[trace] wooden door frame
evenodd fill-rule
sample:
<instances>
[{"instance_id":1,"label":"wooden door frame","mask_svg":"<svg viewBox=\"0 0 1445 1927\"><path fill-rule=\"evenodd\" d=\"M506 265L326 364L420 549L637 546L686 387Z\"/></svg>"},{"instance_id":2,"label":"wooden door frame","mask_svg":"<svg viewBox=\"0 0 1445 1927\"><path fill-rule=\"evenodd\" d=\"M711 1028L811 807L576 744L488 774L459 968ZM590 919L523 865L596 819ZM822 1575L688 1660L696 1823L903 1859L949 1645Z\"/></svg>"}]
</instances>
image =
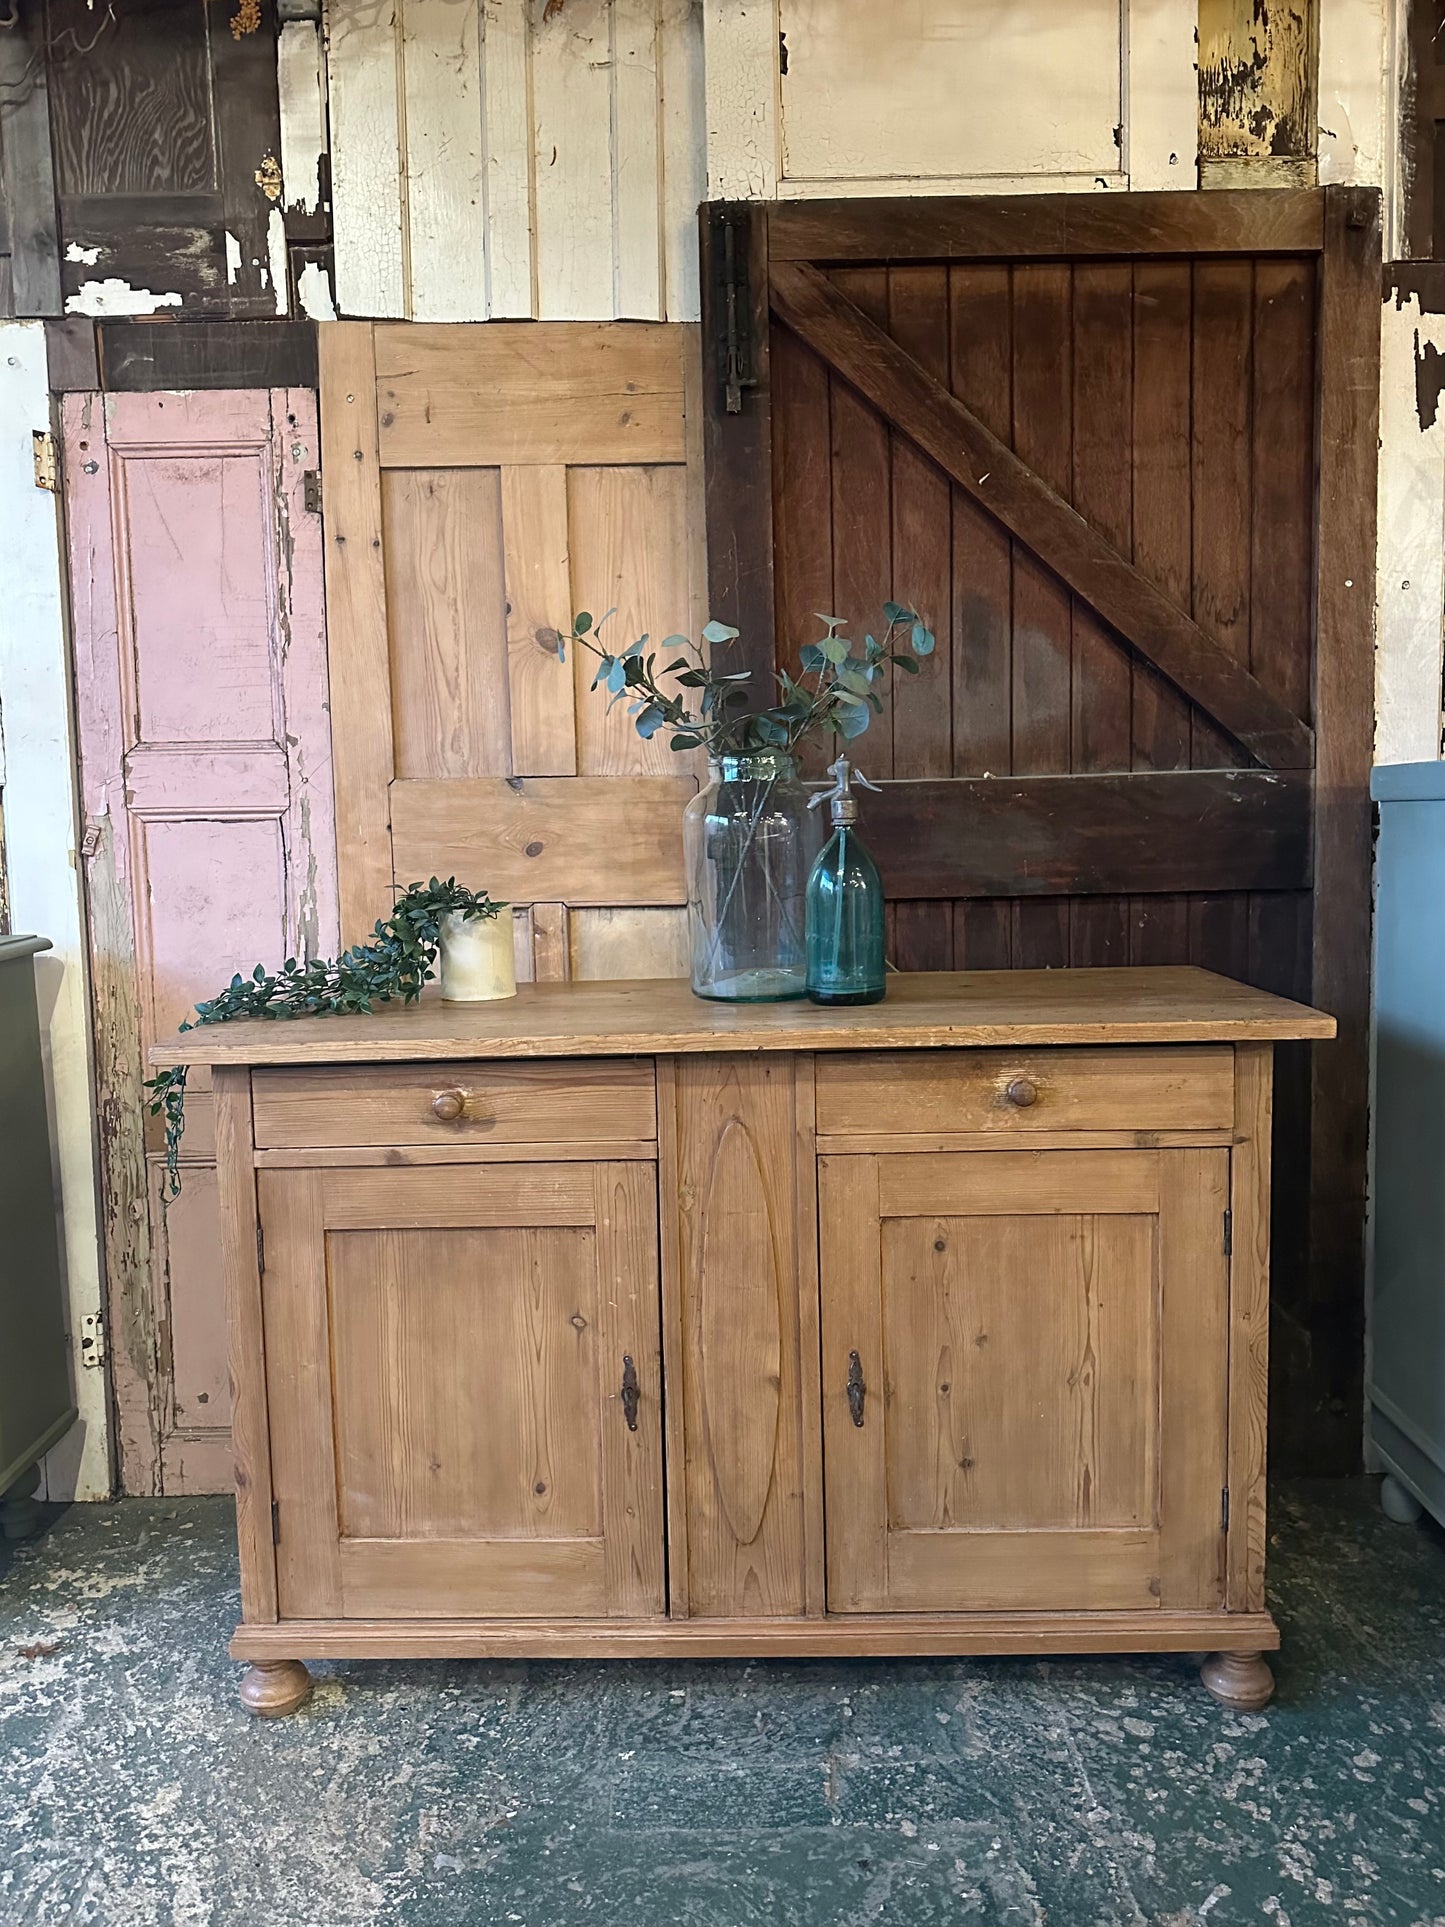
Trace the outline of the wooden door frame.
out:
<instances>
[{"instance_id":1,"label":"wooden door frame","mask_svg":"<svg viewBox=\"0 0 1445 1927\"><path fill-rule=\"evenodd\" d=\"M1312 255L1318 261L1313 706L1311 746L1265 740L1250 746L1263 771L1235 772L1234 790L1261 793L1272 840L1241 861L1233 888L1311 887L1311 995L1339 1021L1339 1039L1310 1053L1308 1263L1312 1302L1352 1346L1362 1342L1368 1071L1370 834L1382 203L1377 189L1335 186L1302 190L708 203L700 211L705 482L710 614L740 629L734 664L772 676L775 611L769 326L774 312L796 322L808 285L797 264L815 260L854 264L1278 254ZM954 779L950 793L975 812L985 831L964 872L922 784L898 786L899 800L922 823L929 894L994 895L1009 852L1005 823L1022 808L1048 816L1047 784L1084 782L1121 826L1147 824L1171 793L1151 776L1011 779L1008 797L997 783ZM1045 894L1072 894L1083 872L1082 847L1097 875L1097 811L1089 802L1090 824L1058 823L1056 860L1039 886ZM1357 1461L1359 1373L1341 1411L1315 1414L1311 1456L1345 1470ZM1173 775L1202 813L1219 772ZM1161 655L1163 672L1208 708L1208 698ZM1211 840L1213 871L1236 859ZM948 428L963 449L968 422L955 418ZM1209 823L1228 814L1217 798Z\"/></svg>"}]
</instances>

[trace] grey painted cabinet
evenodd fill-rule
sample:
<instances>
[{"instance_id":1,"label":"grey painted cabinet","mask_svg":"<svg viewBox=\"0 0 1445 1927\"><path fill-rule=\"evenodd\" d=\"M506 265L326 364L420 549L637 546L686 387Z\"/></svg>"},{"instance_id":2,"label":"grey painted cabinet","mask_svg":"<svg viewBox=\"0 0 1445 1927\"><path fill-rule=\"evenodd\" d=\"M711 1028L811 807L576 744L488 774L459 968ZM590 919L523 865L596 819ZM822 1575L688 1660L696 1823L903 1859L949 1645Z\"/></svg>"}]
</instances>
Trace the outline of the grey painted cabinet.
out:
<instances>
[{"instance_id":1,"label":"grey painted cabinet","mask_svg":"<svg viewBox=\"0 0 1445 1927\"><path fill-rule=\"evenodd\" d=\"M76 1417L69 1377L56 1205L33 965L34 953L50 948L48 940L32 936L0 937L0 1495L24 1479L41 1456L64 1434ZM8 1531L23 1512L18 1506L4 1521Z\"/></svg>"},{"instance_id":2,"label":"grey painted cabinet","mask_svg":"<svg viewBox=\"0 0 1445 1927\"><path fill-rule=\"evenodd\" d=\"M1378 767L1371 789L1379 804L1375 941L1375 1124L1372 1299L1370 1324L1369 1421L1375 1454L1396 1485L1385 1487L1386 1508L1398 1517L1410 1516L1412 1496L1445 1522L1445 762Z\"/></svg>"}]
</instances>

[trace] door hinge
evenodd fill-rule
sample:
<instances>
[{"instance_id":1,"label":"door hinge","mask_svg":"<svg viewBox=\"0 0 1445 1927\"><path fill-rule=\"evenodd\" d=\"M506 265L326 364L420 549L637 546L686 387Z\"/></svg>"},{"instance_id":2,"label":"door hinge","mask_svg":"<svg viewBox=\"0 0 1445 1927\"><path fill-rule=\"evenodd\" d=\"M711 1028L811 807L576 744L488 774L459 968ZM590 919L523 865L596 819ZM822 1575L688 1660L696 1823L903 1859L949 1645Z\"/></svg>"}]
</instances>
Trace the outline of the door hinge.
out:
<instances>
[{"instance_id":1,"label":"door hinge","mask_svg":"<svg viewBox=\"0 0 1445 1927\"><path fill-rule=\"evenodd\" d=\"M57 487L58 463L56 444L53 434L47 431L35 430L32 434L34 487L54 493Z\"/></svg>"},{"instance_id":2,"label":"door hinge","mask_svg":"<svg viewBox=\"0 0 1445 1927\"><path fill-rule=\"evenodd\" d=\"M264 1272L264 1237L262 1225L258 1222L256 1229L256 1257L258 1273Z\"/></svg>"},{"instance_id":3,"label":"door hinge","mask_svg":"<svg viewBox=\"0 0 1445 1927\"><path fill-rule=\"evenodd\" d=\"M1230 1498L1229 1489L1226 1485L1221 1491L1221 1532L1227 1533L1229 1528L1230 1506Z\"/></svg>"},{"instance_id":4,"label":"door hinge","mask_svg":"<svg viewBox=\"0 0 1445 1927\"><path fill-rule=\"evenodd\" d=\"M319 471L315 469L304 471L302 476L303 498L303 507L305 512L315 514L321 513L322 505L322 483Z\"/></svg>"},{"instance_id":5,"label":"door hinge","mask_svg":"<svg viewBox=\"0 0 1445 1927\"><path fill-rule=\"evenodd\" d=\"M1226 1257L1232 1257L1232 1208L1226 1208L1223 1213L1223 1252Z\"/></svg>"},{"instance_id":6,"label":"door hinge","mask_svg":"<svg viewBox=\"0 0 1445 1927\"><path fill-rule=\"evenodd\" d=\"M279 1545L280 1535L279 1502L273 1499L271 1503L271 1533L273 1546Z\"/></svg>"},{"instance_id":7,"label":"door hinge","mask_svg":"<svg viewBox=\"0 0 1445 1927\"><path fill-rule=\"evenodd\" d=\"M80 1354L82 1367L86 1369L97 1369L104 1365L106 1355L104 1333L100 1314L89 1314L82 1317L80 1331Z\"/></svg>"}]
</instances>

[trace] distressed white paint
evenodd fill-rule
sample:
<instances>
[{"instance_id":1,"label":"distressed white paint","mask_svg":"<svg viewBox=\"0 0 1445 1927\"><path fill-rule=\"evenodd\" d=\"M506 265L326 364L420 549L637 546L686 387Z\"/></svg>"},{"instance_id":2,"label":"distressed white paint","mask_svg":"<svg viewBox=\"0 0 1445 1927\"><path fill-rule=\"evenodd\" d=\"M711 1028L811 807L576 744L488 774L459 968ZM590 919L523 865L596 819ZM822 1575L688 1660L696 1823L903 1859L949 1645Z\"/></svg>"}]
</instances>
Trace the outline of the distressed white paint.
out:
<instances>
[{"instance_id":1,"label":"distressed white paint","mask_svg":"<svg viewBox=\"0 0 1445 1927\"><path fill-rule=\"evenodd\" d=\"M469 320L486 312L485 222L480 28L476 0L405 0L401 41L405 171L410 229L410 312L417 321Z\"/></svg>"},{"instance_id":2,"label":"distressed white paint","mask_svg":"<svg viewBox=\"0 0 1445 1927\"><path fill-rule=\"evenodd\" d=\"M1130 0L1124 11L1123 71L1125 76L1124 161L1130 190L1189 190L1197 186L1198 114L1197 79L1197 7L1170 0Z\"/></svg>"},{"instance_id":3,"label":"distressed white paint","mask_svg":"<svg viewBox=\"0 0 1445 1927\"><path fill-rule=\"evenodd\" d=\"M409 313L409 291L405 266L407 215L399 113L399 0L331 0L328 36L328 77L332 147L333 224L337 306L343 314L358 316L406 317Z\"/></svg>"},{"instance_id":4,"label":"distressed white paint","mask_svg":"<svg viewBox=\"0 0 1445 1927\"><path fill-rule=\"evenodd\" d=\"M155 292L142 288L134 288L122 278L86 281L79 290L66 298L66 312L99 318L152 314L163 308L182 307L182 296L178 291Z\"/></svg>"},{"instance_id":5,"label":"distressed white paint","mask_svg":"<svg viewBox=\"0 0 1445 1927\"><path fill-rule=\"evenodd\" d=\"M228 285L234 286L241 270L242 256L239 242L233 233L227 229L224 236Z\"/></svg>"},{"instance_id":6,"label":"distressed white paint","mask_svg":"<svg viewBox=\"0 0 1445 1927\"><path fill-rule=\"evenodd\" d=\"M287 209L310 215L318 212L320 188L319 164L327 146L325 74L319 26L309 21L288 21L279 28L277 61L283 204Z\"/></svg>"},{"instance_id":7,"label":"distressed white paint","mask_svg":"<svg viewBox=\"0 0 1445 1927\"><path fill-rule=\"evenodd\" d=\"M330 280L322 265L314 260L303 264L297 279L297 297L302 313L310 319L318 321L337 319Z\"/></svg>"},{"instance_id":8,"label":"distressed white paint","mask_svg":"<svg viewBox=\"0 0 1445 1927\"><path fill-rule=\"evenodd\" d=\"M780 84L782 176L785 182L912 181L979 174L1106 174L1119 169L1121 22L1118 0L1078 0L1050 10L1045 31L1037 7L1004 0L918 0L906 8L879 7L874 0L779 0L779 26L787 47L787 71Z\"/></svg>"},{"instance_id":9,"label":"distressed white paint","mask_svg":"<svg viewBox=\"0 0 1445 1927\"><path fill-rule=\"evenodd\" d=\"M1441 755L1442 685L1442 613L1445 609L1445 405L1430 428L1421 428L1417 405L1416 362L1430 345L1445 355L1445 316L1422 314L1413 294L1398 308L1393 298L1384 304L1382 337L1376 671L1376 761L1392 763L1436 759Z\"/></svg>"},{"instance_id":10,"label":"distressed white paint","mask_svg":"<svg viewBox=\"0 0 1445 1927\"><path fill-rule=\"evenodd\" d=\"M692 320L699 314L697 209L707 195L704 60L699 0L662 0L660 13L663 174L663 245L667 319Z\"/></svg>"},{"instance_id":11,"label":"distressed white paint","mask_svg":"<svg viewBox=\"0 0 1445 1927\"><path fill-rule=\"evenodd\" d=\"M709 199L771 199L777 196L780 171L779 30L776 0L703 0L706 137L706 174Z\"/></svg>"},{"instance_id":12,"label":"distressed white paint","mask_svg":"<svg viewBox=\"0 0 1445 1927\"><path fill-rule=\"evenodd\" d=\"M267 232L268 266L277 316L284 316L288 313L289 301L287 249L284 219L280 209L274 206L269 212Z\"/></svg>"},{"instance_id":13,"label":"distressed white paint","mask_svg":"<svg viewBox=\"0 0 1445 1927\"><path fill-rule=\"evenodd\" d=\"M49 936L54 948L35 959L55 1166L59 1176L59 1213L79 1422L45 1461L46 1490L52 1498L102 1499L110 1492L106 1374L81 1367L77 1345L84 1318L102 1313L101 1268L82 903L77 860L77 821L60 543L55 494L35 487L32 436L51 430L44 330L41 322L0 322L0 513L10 559L0 611L0 715L5 741L5 839L14 929Z\"/></svg>"},{"instance_id":14,"label":"distressed white paint","mask_svg":"<svg viewBox=\"0 0 1445 1927\"><path fill-rule=\"evenodd\" d=\"M532 215L535 156L532 129L531 41L527 0L483 0L483 86L486 174L487 312L495 318L529 318L537 312L533 262Z\"/></svg>"},{"instance_id":15,"label":"distressed white paint","mask_svg":"<svg viewBox=\"0 0 1445 1927\"><path fill-rule=\"evenodd\" d=\"M1192 187L1196 182L1197 110L1194 9L1177 0L1076 0L1071 6L1019 6L1012 0L915 0L906 8L883 8L862 0L768 0L762 5L704 0L708 192L713 197L746 198ZM788 72L780 73L779 32L786 38Z\"/></svg>"},{"instance_id":16,"label":"distressed white paint","mask_svg":"<svg viewBox=\"0 0 1445 1927\"><path fill-rule=\"evenodd\" d=\"M1398 110L1394 102L1387 108L1387 76L1390 68L1391 0L1319 0L1319 121L1318 178L1322 184L1347 183L1380 185L1385 177L1388 120Z\"/></svg>"},{"instance_id":17,"label":"distressed white paint","mask_svg":"<svg viewBox=\"0 0 1445 1927\"><path fill-rule=\"evenodd\" d=\"M73 241L66 246L65 257L67 262L84 265L97 265L102 250L99 245L85 246Z\"/></svg>"},{"instance_id":18,"label":"distressed white paint","mask_svg":"<svg viewBox=\"0 0 1445 1927\"><path fill-rule=\"evenodd\" d=\"M701 13L693 0L431 0L334 0L329 40L337 305L341 313L449 320L495 318L696 318L695 209L702 196Z\"/></svg>"}]
</instances>

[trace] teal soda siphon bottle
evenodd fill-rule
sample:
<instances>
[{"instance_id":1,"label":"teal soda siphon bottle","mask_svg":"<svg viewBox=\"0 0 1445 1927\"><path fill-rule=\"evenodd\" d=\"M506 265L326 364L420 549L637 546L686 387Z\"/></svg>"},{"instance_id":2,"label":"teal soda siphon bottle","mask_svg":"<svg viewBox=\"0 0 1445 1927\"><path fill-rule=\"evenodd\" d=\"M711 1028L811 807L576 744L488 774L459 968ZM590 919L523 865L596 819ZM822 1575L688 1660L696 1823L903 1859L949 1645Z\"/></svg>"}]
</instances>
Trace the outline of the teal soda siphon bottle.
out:
<instances>
[{"instance_id":1,"label":"teal soda siphon bottle","mask_svg":"<svg viewBox=\"0 0 1445 1927\"><path fill-rule=\"evenodd\" d=\"M884 898L879 870L856 832L858 805L852 783L877 791L851 764L845 752L829 767L835 786L808 799L810 808L829 804L834 833L811 870L806 895L807 996L819 1005L854 1005L880 1001L885 997Z\"/></svg>"}]
</instances>

